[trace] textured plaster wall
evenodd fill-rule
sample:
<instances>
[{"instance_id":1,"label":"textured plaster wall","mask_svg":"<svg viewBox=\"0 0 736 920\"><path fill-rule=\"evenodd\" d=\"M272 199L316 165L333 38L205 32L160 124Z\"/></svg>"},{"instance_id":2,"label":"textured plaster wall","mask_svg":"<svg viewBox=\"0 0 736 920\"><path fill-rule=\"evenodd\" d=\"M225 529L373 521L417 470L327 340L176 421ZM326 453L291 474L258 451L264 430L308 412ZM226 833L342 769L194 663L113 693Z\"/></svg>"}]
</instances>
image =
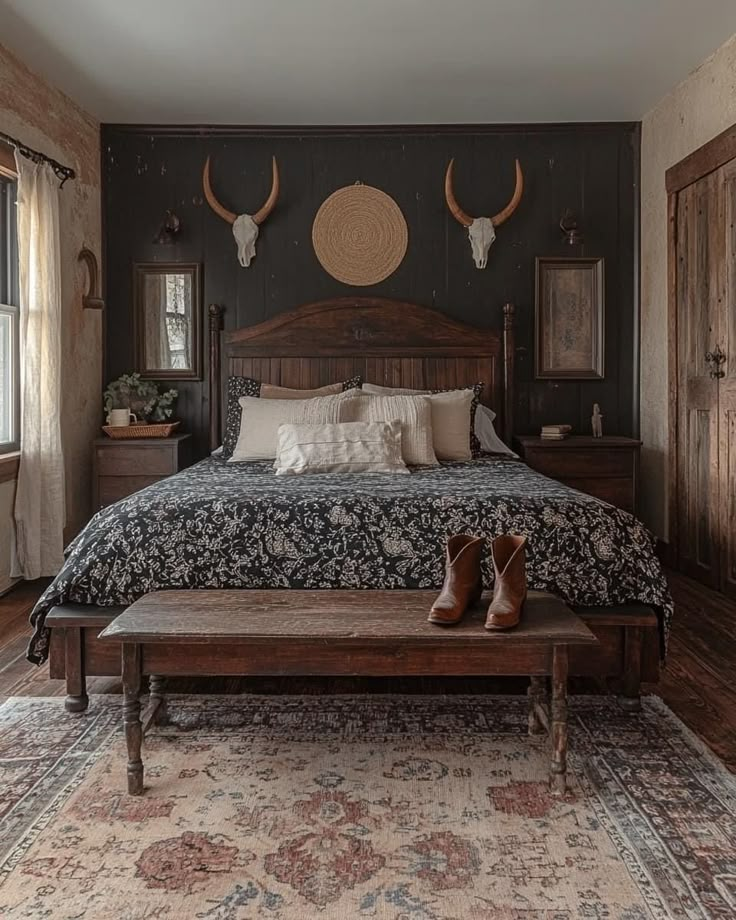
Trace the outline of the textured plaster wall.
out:
<instances>
[{"instance_id":1,"label":"textured plaster wall","mask_svg":"<svg viewBox=\"0 0 736 920\"><path fill-rule=\"evenodd\" d=\"M32 72L0 44L0 131L7 133L71 166L76 170L77 178L66 183L60 194L60 205L63 311L62 435L66 473L67 539L76 533L90 514L91 442L100 422L102 342L102 320L99 311L82 310L81 299L86 283L84 271L76 259L84 244L100 256L101 247L99 123L71 100ZM11 503L5 488L0 503L0 530L4 535L0 540L0 592L6 586L8 577L6 544L11 524Z\"/></svg>"},{"instance_id":2,"label":"textured plaster wall","mask_svg":"<svg viewBox=\"0 0 736 920\"><path fill-rule=\"evenodd\" d=\"M736 34L726 43L644 117L642 127L641 180L641 434L643 442L641 515L656 535L666 539L668 530L667 511L668 429L667 368L668 363L667 270L667 201L665 189L665 171L736 122Z\"/></svg>"}]
</instances>

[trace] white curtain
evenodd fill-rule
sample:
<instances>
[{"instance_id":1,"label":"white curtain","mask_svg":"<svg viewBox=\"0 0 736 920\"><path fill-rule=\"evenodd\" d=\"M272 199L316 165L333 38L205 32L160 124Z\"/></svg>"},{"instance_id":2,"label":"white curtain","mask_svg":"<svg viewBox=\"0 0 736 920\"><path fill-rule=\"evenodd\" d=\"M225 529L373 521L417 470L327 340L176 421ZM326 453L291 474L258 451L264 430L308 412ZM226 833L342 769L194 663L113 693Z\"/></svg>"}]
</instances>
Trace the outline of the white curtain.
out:
<instances>
[{"instance_id":1,"label":"white curtain","mask_svg":"<svg viewBox=\"0 0 736 920\"><path fill-rule=\"evenodd\" d=\"M20 301L21 390L20 461L15 507L15 541L12 576L29 579L55 575L63 563L63 532L65 517L64 471L60 423L61 397L61 300L59 202L59 181L48 164L36 164L16 153L18 181L17 212Z\"/></svg>"}]
</instances>

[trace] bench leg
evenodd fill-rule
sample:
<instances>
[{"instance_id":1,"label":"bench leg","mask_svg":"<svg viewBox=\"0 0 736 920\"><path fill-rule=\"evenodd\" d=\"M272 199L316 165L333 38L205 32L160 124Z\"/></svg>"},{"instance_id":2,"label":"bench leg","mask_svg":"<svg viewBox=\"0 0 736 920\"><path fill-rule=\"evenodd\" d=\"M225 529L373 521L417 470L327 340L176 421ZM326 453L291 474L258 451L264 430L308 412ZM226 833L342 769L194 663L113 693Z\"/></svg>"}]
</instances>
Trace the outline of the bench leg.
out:
<instances>
[{"instance_id":1,"label":"bench leg","mask_svg":"<svg viewBox=\"0 0 736 920\"><path fill-rule=\"evenodd\" d=\"M167 702L164 694L165 688L165 678L157 675L151 675L149 678L149 703L151 714L151 724L156 724L163 725L168 723L168 713Z\"/></svg>"},{"instance_id":2,"label":"bench leg","mask_svg":"<svg viewBox=\"0 0 736 920\"><path fill-rule=\"evenodd\" d=\"M641 711L641 665L642 631L640 626L626 627L624 634L624 671L621 692L618 698L619 705L624 711L632 713Z\"/></svg>"},{"instance_id":3,"label":"bench leg","mask_svg":"<svg viewBox=\"0 0 736 920\"><path fill-rule=\"evenodd\" d=\"M528 720L528 730L530 735L543 733L547 727L543 719L544 710L548 703L547 681L546 677L534 676L530 678L530 684L527 691L529 707Z\"/></svg>"},{"instance_id":4,"label":"bench leg","mask_svg":"<svg viewBox=\"0 0 736 920\"><path fill-rule=\"evenodd\" d=\"M556 795L563 795L566 791L567 752L568 738L567 711L568 655L567 646L555 646L553 652L551 718L551 730L552 752L550 770L550 785L552 793Z\"/></svg>"},{"instance_id":5,"label":"bench leg","mask_svg":"<svg viewBox=\"0 0 736 920\"><path fill-rule=\"evenodd\" d=\"M123 644L122 651L124 700L123 705L123 717L128 757L127 772L128 794L133 795L143 795L143 765L141 755L143 728L140 717L141 713L140 693L141 689L141 661L140 646L133 644Z\"/></svg>"},{"instance_id":6,"label":"bench leg","mask_svg":"<svg viewBox=\"0 0 736 920\"><path fill-rule=\"evenodd\" d=\"M86 681L84 664L83 631L78 627L66 627L64 631L65 637L65 663L67 695L65 701L65 709L69 712L78 713L87 709L89 700L86 690Z\"/></svg>"}]
</instances>

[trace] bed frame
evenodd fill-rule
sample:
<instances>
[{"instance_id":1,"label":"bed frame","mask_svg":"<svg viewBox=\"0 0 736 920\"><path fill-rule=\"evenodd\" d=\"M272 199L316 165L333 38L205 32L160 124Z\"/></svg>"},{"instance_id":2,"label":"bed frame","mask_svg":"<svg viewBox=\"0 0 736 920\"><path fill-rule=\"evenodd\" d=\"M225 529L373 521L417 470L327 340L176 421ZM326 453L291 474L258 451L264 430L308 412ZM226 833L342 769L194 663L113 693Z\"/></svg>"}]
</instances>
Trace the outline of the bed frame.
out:
<instances>
[{"instance_id":1,"label":"bed frame","mask_svg":"<svg viewBox=\"0 0 736 920\"><path fill-rule=\"evenodd\" d=\"M375 297L347 297L308 304L255 325L222 333L223 308L212 304L209 309L209 353L210 443L214 450L222 441L227 376L236 374L287 387L312 388L360 374L365 380L390 386L438 390L481 381L485 384L482 401L497 413L496 430L509 445L513 434L514 376L514 305L504 305L502 329L477 328L457 321L437 311L414 304ZM600 641L598 647L571 654L570 674L614 680L628 708L637 708L641 681L657 681L659 668L659 634L656 613L641 604L609 608L588 608L578 611ZM50 677L67 679L67 710L82 711L87 705L86 676L120 676L120 651L109 642L98 642L98 633L123 609L70 604L57 607L46 618L51 631Z\"/></svg>"},{"instance_id":2,"label":"bed frame","mask_svg":"<svg viewBox=\"0 0 736 920\"><path fill-rule=\"evenodd\" d=\"M503 308L503 330L483 329L460 323L435 310L409 303L374 297L337 298L306 305L256 325L231 331L221 335L222 308L214 304L210 306L210 443L213 450L221 443L224 421L222 410L228 375L248 376L265 383L295 388L314 388L358 375L371 382L394 387L440 389L478 382L484 382L483 403L492 407L499 417L497 427L509 445L513 434L514 306L508 302ZM221 373L223 350L225 374Z\"/></svg>"}]
</instances>

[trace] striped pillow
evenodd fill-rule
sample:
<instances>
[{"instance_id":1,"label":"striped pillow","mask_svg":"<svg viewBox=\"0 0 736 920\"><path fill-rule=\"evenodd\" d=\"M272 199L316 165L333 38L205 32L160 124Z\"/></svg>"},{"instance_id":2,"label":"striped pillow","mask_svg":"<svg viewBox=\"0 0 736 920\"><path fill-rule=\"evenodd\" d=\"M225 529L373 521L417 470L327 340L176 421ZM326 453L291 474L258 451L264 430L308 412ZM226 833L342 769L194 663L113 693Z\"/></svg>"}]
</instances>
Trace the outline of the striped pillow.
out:
<instances>
[{"instance_id":1,"label":"striped pillow","mask_svg":"<svg viewBox=\"0 0 736 920\"><path fill-rule=\"evenodd\" d=\"M335 399L341 399L344 411L341 420L345 421L388 422L396 420L402 423L402 455L405 462L414 465L436 466L438 462L433 448L431 403L427 396L398 395L394 396L344 395Z\"/></svg>"}]
</instances>

